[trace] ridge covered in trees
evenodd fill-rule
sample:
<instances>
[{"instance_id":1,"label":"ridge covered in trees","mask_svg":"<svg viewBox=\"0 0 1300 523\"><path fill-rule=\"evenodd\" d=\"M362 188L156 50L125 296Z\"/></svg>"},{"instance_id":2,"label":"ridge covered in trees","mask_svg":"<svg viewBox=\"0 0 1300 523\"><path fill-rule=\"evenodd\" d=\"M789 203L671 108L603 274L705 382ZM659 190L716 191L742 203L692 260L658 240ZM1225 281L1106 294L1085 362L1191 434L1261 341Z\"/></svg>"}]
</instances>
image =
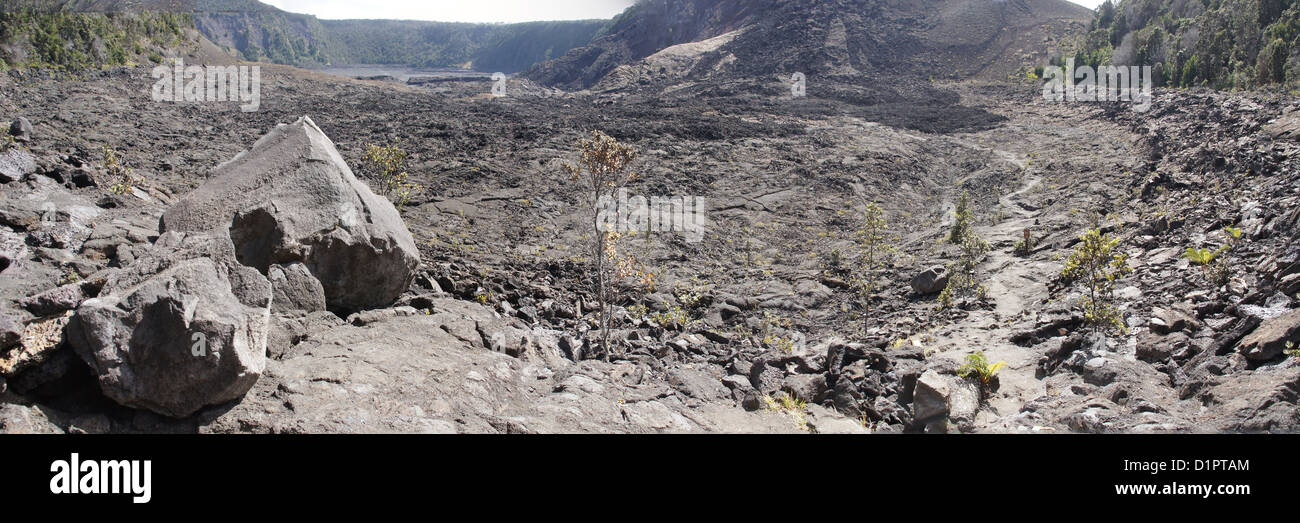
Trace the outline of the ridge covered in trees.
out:
<instances>
[{"instance_id":1,"label":"ridge covered in trees","mask_svg":"<svg viewBox=\"0 0 1300 523\"><path fill-rule=\"evenodd\" d=\"M1295 0L1124 0L1114 3L1108 0L1098 8L1088 31L1074 55L1077 65L1152 65L1157 85L1176 87L1204 86L1220 89L1249 89L1270 86L1295 87L1300 80L1300 63L1295 52L1300 45L1300 3ZM1059 65L1064 59L1056 58L1053 65Z\"/></svg>"}]
</instances>

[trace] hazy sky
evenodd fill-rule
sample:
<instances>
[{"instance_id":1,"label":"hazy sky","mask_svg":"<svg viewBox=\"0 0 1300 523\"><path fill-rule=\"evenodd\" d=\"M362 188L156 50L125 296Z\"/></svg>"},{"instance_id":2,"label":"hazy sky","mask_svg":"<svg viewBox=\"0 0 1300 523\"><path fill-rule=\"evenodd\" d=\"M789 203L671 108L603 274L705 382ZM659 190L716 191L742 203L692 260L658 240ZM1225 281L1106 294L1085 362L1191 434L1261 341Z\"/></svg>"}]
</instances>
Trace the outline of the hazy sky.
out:
<instances>
[{"instance_id":1,"label":"hazy sky","mask_svg":"<svg viewBox=\"0 0 1300 523\"><path fill-rule=\"evenodd\" d=\"M632 4L635 0L261 0L286 11L309 14L325 19L399 19L468 22L516 22L545 20L610 19ZM1094 8L1104 0L1070 0L1087 7Z\"/></svg>"}]
</instances>

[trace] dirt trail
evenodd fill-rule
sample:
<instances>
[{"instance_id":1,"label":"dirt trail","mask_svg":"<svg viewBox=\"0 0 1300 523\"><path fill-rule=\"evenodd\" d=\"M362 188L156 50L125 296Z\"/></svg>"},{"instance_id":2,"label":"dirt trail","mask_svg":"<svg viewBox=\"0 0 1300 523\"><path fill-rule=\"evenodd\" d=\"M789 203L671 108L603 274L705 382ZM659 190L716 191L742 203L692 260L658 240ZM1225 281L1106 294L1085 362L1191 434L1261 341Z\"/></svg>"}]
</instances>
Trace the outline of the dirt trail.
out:
<instances>
[{"instance_id":1,"label":"dirt trail","mask_svg":"<svg viewBox=\"0 0 1300 523\"><path fill-rule=\"evenodd\" d=\"M989 298L995 305L993 310L974 310L967 318L933 333L935 357L947 359L960 364L970 354L982 350L990 362L1004 361L1007 365L1000 374L1000 389L989 398L989 412L982 412L976 423L985 429L990 421L1016 413L1023 404L1046 393L1044 383L1034 377L1039 355L1033 349L1018 346L1008 341L1034 304L1043 301L1048 295L1047 284L1059 269L1059 264L1022 258L1014 253L1014 245L1023 238L1025 228L1033 229L1042 212L1031 205L1022 206L1027 194L1041 183L1040 177L1029 175L1017 190L1000 198L1001 207L1010 211L1008 216L995 224L975 226L976 232L990 244L990 251L978 270L988 278L984 282ZM998 156L1018 166L1022 174L1027 172L1028 160L1019 154L996 149Z\"/></svg>"}]
</instances>

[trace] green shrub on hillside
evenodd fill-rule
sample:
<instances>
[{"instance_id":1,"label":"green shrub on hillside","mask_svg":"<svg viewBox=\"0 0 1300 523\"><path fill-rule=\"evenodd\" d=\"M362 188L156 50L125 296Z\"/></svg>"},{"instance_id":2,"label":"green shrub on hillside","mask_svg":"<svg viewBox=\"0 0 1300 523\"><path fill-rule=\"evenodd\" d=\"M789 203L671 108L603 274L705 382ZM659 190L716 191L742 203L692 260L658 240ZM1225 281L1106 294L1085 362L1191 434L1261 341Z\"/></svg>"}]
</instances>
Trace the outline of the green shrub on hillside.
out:
<instances>
[{"instance_id":1,"label":"green shrub on hillside","mask_svg":"<svg viewBox=\"0 0 1300 523\"><path fill-rule=\"evenodd\" d=\"M1108 0L1097 9L1089 30L1072 52L1078 66L1109 65L1117 55L1125 61L1118 65L1152 65L1157 85L1175 87L1205 86L1228 89L1245 89L1281 84L1293 87L1300 85L1300 60L1291 60L1292 51L1300 47L1300 3L1295 0L1122 0L1116 4ZM1059 57L1052 62L1057 65L1064 61Z\"/></svg>"},{"instance_id":2,"label":"green shrub on hillside","mask_svg":"<svg viewBox=\"0 0 1300 523\"><path fill-rule=\"evenodd\" d=\"M174 49L185 44L185 29L194 27L190 15L181 13L142 12L138 13L45 12L22 10L0 12L0 62L6 67L44 67L75 69L126 65L143 58L146 52L155 54L160 50Z\"/></svg>"}]
</instances>

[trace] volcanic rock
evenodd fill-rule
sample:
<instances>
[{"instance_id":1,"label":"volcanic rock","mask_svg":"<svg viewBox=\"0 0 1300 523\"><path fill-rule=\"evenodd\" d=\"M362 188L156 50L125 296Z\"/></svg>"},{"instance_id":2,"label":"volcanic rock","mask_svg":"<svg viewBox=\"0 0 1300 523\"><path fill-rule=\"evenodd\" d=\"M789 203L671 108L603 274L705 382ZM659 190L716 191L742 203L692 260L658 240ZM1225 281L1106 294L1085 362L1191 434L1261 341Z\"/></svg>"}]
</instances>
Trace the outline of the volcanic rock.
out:
<instances>
[{"instance_id":1,"label":"volcanic rock","mask_svg":"<svg viewBox=\"0 0 1300 523\"><path fill-rule=\"evenodd\" d=\"M265 368L268 324L272 292L270 282L256 270L238 263L230 239L219 232L207 234L167 233L131 267L110 277L100 297L84 301L66 330L67 340L96 375L104 394L123 405L147 409L172 417L185 417L204 407L237 399L250 389Z\"/></svg>"},{"instance_id":2,"label":"volcanic rock","mask_svg":"<svg viewBox=\"0 0 1300 523\"><path fill-rule=\"evenodd\" d=\"M212 178L174 205L162 216L160 231L201 232L228 229L238 261L267 275L271 265L301 262L322 285L329 309L348 312L384 307L392 303L412 282L420 259L412 237L393 204L379 196L358 180L326 135L306 116L289 125L282 125L257 141L251 150L218 167Z\"/></svg>"}]
</instances>

